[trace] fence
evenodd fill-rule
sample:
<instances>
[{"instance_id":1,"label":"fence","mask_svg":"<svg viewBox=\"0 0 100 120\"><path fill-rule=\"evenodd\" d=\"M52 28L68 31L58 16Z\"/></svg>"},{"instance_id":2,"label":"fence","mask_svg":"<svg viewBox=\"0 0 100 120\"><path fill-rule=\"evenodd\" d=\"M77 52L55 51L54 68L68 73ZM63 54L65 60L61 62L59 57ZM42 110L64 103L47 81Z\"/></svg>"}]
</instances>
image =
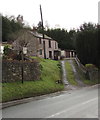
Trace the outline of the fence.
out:
<instances>
[{"instance_id":1,"label":"fence","mask_svg":"<svg viewBox=\"0 0 100 120\"><path fill-rule=\"evenodd\" d=\"M40 66L38 62L34 61L30 62L32 61L23 61L25 62L14 60L3 60L2 63L2 82L14 82L21 81L22 79L22 66L23 68L23 80L26 81L30 81L39 80L40 78L41 73Z\"/></svg>"},{"instance_id":2,"label":"fence","mask_svg":"<svg viewBox=\"0 0 100 120\"><path fill-rule=\"evenodd\" d=\"M75 60L77 64L81 71L85 74L87 73L87 71L84 65L82 65L80 61L76 56Z\"/></svg>"}]
</instances>

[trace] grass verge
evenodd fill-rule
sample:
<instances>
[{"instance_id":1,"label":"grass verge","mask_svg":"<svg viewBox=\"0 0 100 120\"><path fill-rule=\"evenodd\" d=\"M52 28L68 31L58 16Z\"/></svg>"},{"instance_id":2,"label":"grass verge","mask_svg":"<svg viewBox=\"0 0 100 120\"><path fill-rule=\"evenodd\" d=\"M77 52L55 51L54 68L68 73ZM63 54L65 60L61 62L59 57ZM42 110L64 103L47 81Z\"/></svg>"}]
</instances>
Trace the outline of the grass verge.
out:
<instances>
[{"instance_id":1,"label":"grass verge","mask_svg":"<svg viewBox=\"0 0 100 120\"><path fill-rule=\"evenodd\" d=\"M27 81L22 84L21 82L9 83L3 83L2 86L2 102L5 102L19 99L31 97L41 95L55 92L63 90L64 88L63 84L57 84L56 81L61 79L61 70L59 66L59 61L50 60L40 59L38 58L39 61L41 65L41 79L38 81Z\"/></svg>"},{"instance_id":2,"label":"grass verge","mask_svg":"<svg viewBox=\"0 0 100 120\"><path fill-rule=\"evenodd\" d=\"M93 85L98 84L98 80L93 81L89 80L86 80L86 78L83 82L88 85Z\"/></svg>"},{"instance_id":3,"label":"grass verge","mask_svg":"<svg viewBox=\"0 0 100 120\"><path fill-rule=\"evenodd\" d=\"M78 84L75 80L74 72L73 72L71 64L70 64L67 60L65 64L67 73L67 78L70 84L74 85L78 85Z\"/></svg>"}]
</instances>

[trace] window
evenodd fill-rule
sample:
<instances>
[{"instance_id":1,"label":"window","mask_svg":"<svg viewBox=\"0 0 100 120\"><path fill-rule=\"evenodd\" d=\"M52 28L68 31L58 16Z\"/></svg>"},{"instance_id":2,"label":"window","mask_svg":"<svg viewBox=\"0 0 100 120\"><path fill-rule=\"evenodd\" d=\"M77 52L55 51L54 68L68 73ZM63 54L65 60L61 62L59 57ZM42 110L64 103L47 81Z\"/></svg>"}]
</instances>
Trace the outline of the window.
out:
<instances>
[{"instance_id":1,"label":"window","mask_svg":"<svg viewBox=\"0 0 100 120\"><path fill-rule=\"evenodd\" d=\"M40 55L42 55L42 49L40 49L39 53L40 51Z\"/></svg>"},{"instance_id":2,"label":"window","mask_svg":"<svg viewBox=\"0 0 100 120\"><path fill-rule=\"evenodd\" d=\"M42 44L42 41L40 37L39 39L39 43Z\"/></svg>"},{"instance_id":3,"label":"window","mask_svg":"<svg viewBox=\"0 0 100 120\"><path fill-rule=\"evenodd\" d=\"M49 48L51 48L51 41L49 39Z\"/></svg>"}]
</instances>

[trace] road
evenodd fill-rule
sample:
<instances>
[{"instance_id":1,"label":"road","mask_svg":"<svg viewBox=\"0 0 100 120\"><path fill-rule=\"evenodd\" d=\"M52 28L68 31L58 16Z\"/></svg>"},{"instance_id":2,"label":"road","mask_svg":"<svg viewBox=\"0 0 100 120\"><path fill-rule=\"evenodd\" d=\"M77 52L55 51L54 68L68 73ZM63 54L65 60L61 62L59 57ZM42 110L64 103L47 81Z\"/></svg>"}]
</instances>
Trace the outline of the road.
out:
<instances>
[{"instance_id":1,"label":"road","mask_svg":"<svg viewBox=\"0 0 100 120\"><path fill-rule=\"evenodd\" d=\"M43 99L31 101L31 102L14 106L3 109L3 118L98 118L98 87L96 86L93 86L89 87L84 87L79 89L66 91L64 92L58 96L54 96L52 97L48 95Z\"/></svg>"}]
</instances>

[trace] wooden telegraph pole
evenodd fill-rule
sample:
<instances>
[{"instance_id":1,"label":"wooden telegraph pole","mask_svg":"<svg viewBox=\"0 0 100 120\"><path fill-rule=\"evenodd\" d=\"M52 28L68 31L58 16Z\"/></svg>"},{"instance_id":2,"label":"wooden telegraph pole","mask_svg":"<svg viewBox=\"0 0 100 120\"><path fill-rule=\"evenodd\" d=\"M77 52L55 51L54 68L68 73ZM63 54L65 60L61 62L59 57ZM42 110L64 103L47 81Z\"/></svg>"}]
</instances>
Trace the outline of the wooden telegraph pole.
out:
<instances>
[{"instance_id":1,"label":"wooden telegraph pole","mask_svg":"<svg viewBox=\"0 0 100 120\"><path fill-rule=\"evenodd\" d=\"M42 32L43 38L43 43L44 55L45 60L46 58L46 51L45 46L44 33L44 29L43 22L42 9L40 4L40 10L41 20L42 30L43 34Z\"/></svg>"},{"instance_id":2,"label":"wooden telegraph pole","mask_svg":"<svg viewBox=\"0 0 100 120\"><path fill-rule=\"evenodd\" d=\"M41 6L40 4L40 9L41 21L42 28L43 34L43 40L44 38L44 30L43 21L42 10Z\"/></svg>"}]
</instances>

